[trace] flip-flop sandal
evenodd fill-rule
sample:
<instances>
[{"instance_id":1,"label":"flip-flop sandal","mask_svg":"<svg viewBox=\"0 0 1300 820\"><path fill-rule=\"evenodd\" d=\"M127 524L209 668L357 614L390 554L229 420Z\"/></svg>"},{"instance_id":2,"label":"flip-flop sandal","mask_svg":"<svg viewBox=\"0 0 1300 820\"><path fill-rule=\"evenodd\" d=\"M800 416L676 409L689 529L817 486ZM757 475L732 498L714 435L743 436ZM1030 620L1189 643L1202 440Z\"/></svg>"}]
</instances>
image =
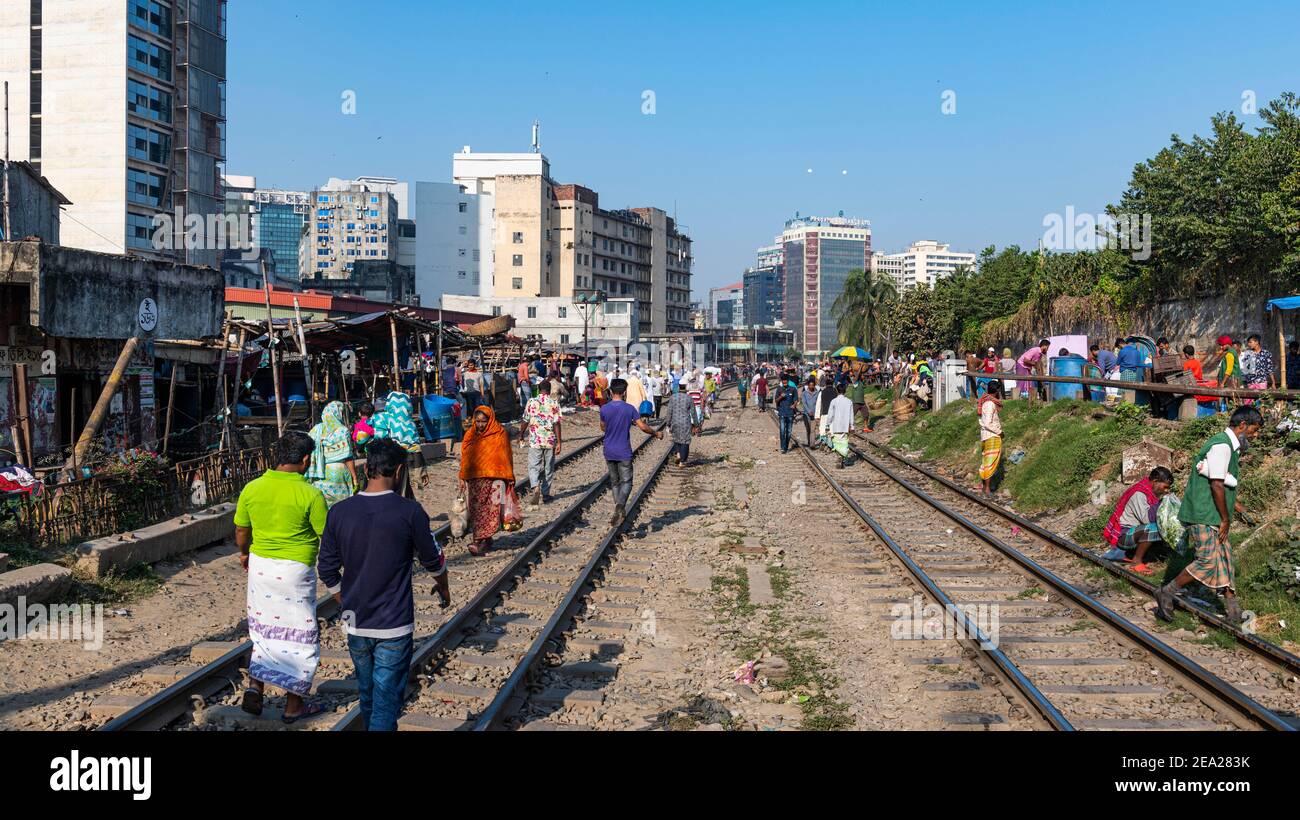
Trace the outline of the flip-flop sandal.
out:
<instances>
[{"instance_id":1,"label":"flip-flop sandal","mask_svg":"<svg viewBox=\"0 0 1300 820\"><path fill-rule=\"evenodd\" d=\"M1130 568L1132 571L1143 575L1154 575L1155 570L1144 563L1142 564L1133 564Z\"/></svg>"},{"instance_id":2,"label":"flip-flop sandal","mask_svg":"<svg viewBox=\"0 0 1300 820\"><path fill-rule=\"evenodd\" d=\"M261 716L263 709L263 693L251 688L244 689L244 691L241 703L241 709L245 712L255 716Z\"/></svg>"},{"instance_id":3,"label":"flip-flop sandal","mask_svg":"<svg viewBox=\"0 0 1300 820\"><path fill-rule=\"evenodd\" d=\"M321 703L311 703L309 704L304 704L303 711L296 715L282 715L282 722L287 725L295 723L299 720L324 713L326 709Z\"/></svg>"}]
</instances>

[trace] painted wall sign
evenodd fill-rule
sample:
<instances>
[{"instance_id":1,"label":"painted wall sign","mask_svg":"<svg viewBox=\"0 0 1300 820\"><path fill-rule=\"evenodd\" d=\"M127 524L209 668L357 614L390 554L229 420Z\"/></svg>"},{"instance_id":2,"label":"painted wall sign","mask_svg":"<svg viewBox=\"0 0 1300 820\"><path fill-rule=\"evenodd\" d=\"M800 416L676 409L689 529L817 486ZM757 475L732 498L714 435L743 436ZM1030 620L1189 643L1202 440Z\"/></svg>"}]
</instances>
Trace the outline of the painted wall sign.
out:
<instances>
[{"instance_id":1,"label":"painted wall sign","mask_svg":"<svg viewBox=\"0 0 1300 820\"><path fill-rule=\"evenodd\" d=\"M140 302L137 317L140 328L145 332L151 332L157 327L159 319L159 311L157 303L151 298L147 297Z\"/></svg>"},{"instance_id":2,"label":"painted wall sign","mask_svg":"<svg viewBox=\"0 0 1300 820\"><path fill-rule=\"evenodd\" d=\"M42 363L42 349L33 347L22 347L0 346L0 365L9 365L18 364L35 365Z\"/></svg>"}]
</instances>

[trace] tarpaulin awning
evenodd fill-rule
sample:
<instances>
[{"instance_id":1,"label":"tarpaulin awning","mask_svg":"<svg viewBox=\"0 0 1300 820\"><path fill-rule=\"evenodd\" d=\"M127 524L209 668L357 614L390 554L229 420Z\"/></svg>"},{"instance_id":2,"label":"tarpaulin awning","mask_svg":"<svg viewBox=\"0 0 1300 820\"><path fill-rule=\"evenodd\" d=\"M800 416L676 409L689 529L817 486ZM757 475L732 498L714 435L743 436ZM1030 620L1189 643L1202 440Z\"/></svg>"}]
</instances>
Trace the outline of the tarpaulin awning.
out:
<instances>
[{"instance_id":1,"label":"tarpaulin awning","mask_svg":"<svg viewBox=\"0 0 1300 820\"><path fill-rule=\"evenodd\" d=\"M1293 295L1295 296L1281 297L1269 300L1266 306L1266 310L1273 310L1275 307L1281 310L1287 310L1300 309L1300 295Z\"/></svg>"}]
</instances>

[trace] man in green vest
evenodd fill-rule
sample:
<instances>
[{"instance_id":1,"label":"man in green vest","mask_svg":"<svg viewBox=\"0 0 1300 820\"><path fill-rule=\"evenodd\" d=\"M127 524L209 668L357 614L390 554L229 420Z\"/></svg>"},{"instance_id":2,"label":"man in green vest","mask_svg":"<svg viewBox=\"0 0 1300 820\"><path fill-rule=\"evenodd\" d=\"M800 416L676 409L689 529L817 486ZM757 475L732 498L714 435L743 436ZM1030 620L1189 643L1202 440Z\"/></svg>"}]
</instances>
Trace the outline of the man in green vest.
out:
<instances>
[{"instance_id":1,"label":"man in green vest","mask_svg":"<svg viewBox=\"0 0 1300 820\"><path fill-rule=\"evenodd\" d=\"M1194 580L1223 594L1227 619L1234 624L1241 622L1241 608L1236 598L1229 533L1232 512L1242 510L1236 498L1239 481L1239 456L1241 447L1257 434L1262 424L1262 416L1256 408L1245 406L1237 409L1230 418L1228 428L1212 437L1203 446L1195 460L1179 513L1179 520L1184 524L1189 544L1194 550L1195 558L1175 579L1157 590L1157 618L1172 621L1175 593Z\"/></svg>"}]
</instances>

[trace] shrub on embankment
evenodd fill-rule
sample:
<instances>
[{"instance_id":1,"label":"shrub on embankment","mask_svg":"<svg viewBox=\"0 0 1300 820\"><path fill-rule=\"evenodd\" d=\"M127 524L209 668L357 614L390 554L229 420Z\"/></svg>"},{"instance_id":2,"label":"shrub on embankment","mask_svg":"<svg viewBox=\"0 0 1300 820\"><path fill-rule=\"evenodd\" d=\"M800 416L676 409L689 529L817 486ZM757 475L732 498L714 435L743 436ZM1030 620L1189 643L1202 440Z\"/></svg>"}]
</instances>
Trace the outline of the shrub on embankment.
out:
<instances>
[{"instance_id":1,"label":"shrub on embankment","mask_svg":"<svg viewBox=\"0 0 1300 820\"><path fill-rule=\"evenodd\" d=\"M1140 422L1100 411L1095 403L1064 401L1029 406L1025 401L1004 402L1001 413L1004 445L1001 488L1010 493L1021 513L1030 514L1070 509L1088 502L1093 481L1117 478L1122 449L1142 439L1144 430ZM980 463L978 418L973 403L963 401L950 404L938 412L920 415L894 432L893 444L921 452L923 459L942 462L973 478ZM1024 454L1016 464L1012 457L1021 450Z\"/></svg>"}]
</instances>

